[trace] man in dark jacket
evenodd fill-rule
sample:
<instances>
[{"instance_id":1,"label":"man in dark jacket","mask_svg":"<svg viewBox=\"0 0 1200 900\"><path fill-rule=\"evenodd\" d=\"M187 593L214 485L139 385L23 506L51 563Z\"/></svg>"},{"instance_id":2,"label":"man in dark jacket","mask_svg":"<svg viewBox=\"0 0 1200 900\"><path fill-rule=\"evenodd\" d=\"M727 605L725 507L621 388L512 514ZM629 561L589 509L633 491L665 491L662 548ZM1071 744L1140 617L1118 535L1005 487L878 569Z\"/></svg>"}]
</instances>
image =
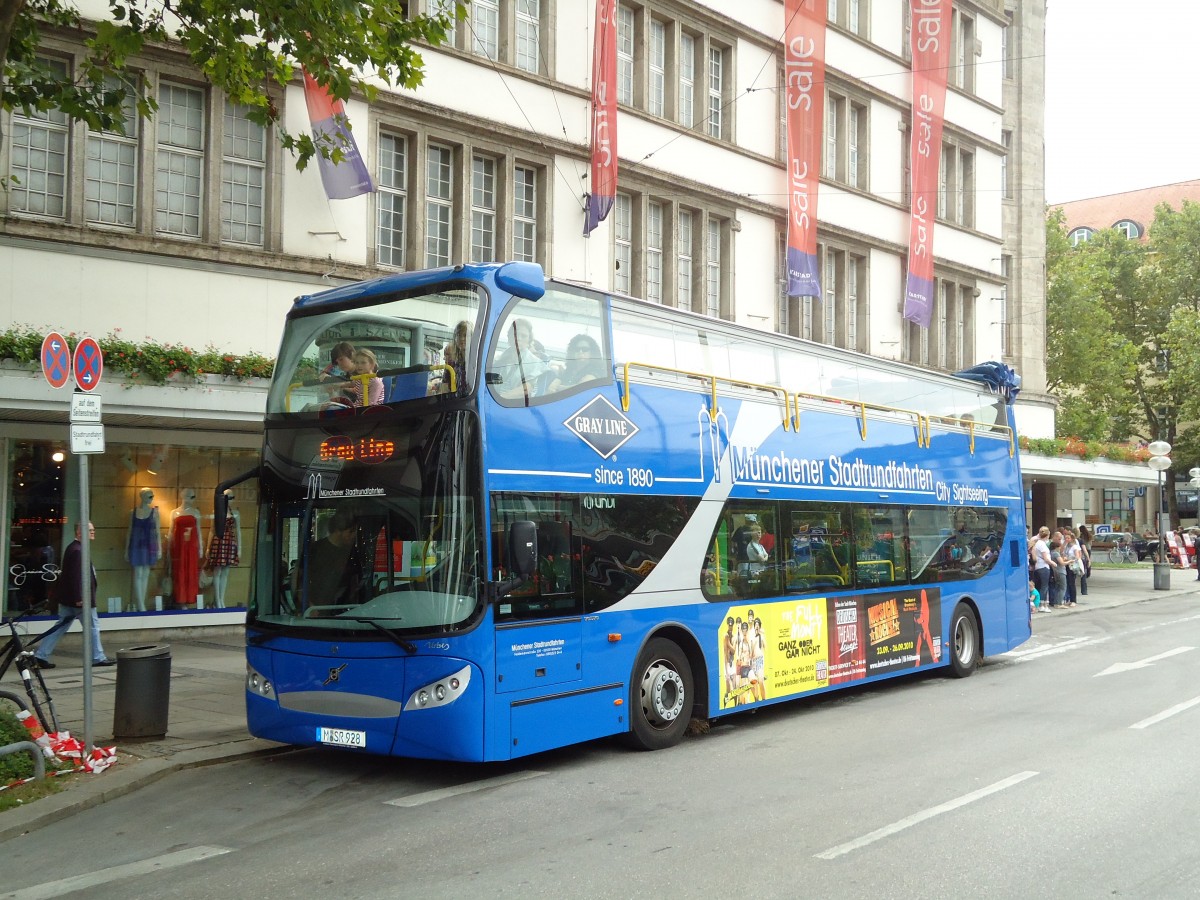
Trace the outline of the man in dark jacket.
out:
<instances>
[{"instance_id":1,"label":"man in dark jacket","mask_svg":"<svg viewBox=\"0 0 1200 900\"><path fill-rule=\"evenodd\" d=\"M82 592L82 563L81 528L77 525L75 529L75 539L64 551L62 567L54 590L59 604L59 619L39 643L35 655L37 665L41 668L54 668L56 664L48 660L63 634L69 629L73 621L82 618L83 597ZM115 660L106 657L101 643L99 621L96 605L97 580L94 566L92 566L91 579L91 618L93 665L110 666L115 664ZM88 523L89 541L95 539L94 525Z\"/></svg>"}]
</instances>

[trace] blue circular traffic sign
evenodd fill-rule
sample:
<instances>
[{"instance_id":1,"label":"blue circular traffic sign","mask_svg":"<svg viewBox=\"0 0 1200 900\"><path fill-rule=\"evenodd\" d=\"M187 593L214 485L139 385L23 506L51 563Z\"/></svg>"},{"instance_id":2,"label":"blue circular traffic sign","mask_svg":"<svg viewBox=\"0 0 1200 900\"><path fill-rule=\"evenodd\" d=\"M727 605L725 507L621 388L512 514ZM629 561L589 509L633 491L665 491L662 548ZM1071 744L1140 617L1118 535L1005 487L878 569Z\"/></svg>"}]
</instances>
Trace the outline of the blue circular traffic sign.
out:
<instances>
[{"instance_id":1,"label":"blue circular traffic sign","mask_svg":"<svg viewBox=\"0 0 1200 900\"><path fill-rule=\"evenodd\" d=\"M51 332L45 336L42 344L40 358L42 371L48 382L53 388L62 388L69 380L72 372L70 348L65 338L57 332Z\"/></svg>"},{"instance_id":2,"label":"blue circular traffic sign","mask_svg":"<svg viewBox=\"0 0 1200 900\"><path fill-rule=\"evenodd\" d=\"M99 385L103 369L103 358L102 353L96 341L90 337L80 340L75 349L73 367L76 385L82 390L90 392Z\"/></svg>"}]
</instances>

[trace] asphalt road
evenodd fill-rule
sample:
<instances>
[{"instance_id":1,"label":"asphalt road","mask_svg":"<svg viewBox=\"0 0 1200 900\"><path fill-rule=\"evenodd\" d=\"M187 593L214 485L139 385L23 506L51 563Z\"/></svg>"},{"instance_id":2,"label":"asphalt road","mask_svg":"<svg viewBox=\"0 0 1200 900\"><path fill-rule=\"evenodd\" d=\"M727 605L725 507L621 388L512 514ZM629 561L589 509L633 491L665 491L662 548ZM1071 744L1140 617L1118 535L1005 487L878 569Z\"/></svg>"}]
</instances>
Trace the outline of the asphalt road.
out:
<instances>
[{"instance_id":1,"label":"asphalt road","mask_svg":"<svg viewBox=\"0 0 1200 900\"><path fill-rule=\"evenodd\" d=\"M1086 616L1039 616L1037 637L1017 651L990 661L968 680L926 675L734 717L666 752L640 753L603 741L498 766L448 765L309 751L185 772L6 844L0 870L3 897L176 898L235 897L480 897L927 898L932 896L1191 898L1200 892L1195 751L1200 727L1200 605L1182 596L1094 611Z\"/></svg>"}]
</instances>

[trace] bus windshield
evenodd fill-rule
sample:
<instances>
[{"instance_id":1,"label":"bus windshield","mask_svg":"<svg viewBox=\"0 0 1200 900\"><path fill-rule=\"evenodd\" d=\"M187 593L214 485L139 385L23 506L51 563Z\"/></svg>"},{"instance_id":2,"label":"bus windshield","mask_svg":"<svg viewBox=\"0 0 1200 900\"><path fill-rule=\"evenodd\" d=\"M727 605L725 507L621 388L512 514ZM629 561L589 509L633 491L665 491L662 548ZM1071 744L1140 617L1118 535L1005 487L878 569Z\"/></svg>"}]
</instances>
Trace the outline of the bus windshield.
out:
<instances>
[{"instance_id":1,"label":"bus windshield","mask_svg":"<svg viewBox=\"0 0 1200 900\"><path fill-rule=\"evenodd\" d=\"M475 375L471 363L483 298L482 287L466 283L370 299L369 305L348 308L332 299L299 307L287 322L267 409L268 415L297 414L328 415L358 407L388 405L439 394L466 395L471 390Z\"/></svg>"},{"instance_id":2,"label":"bus windshield","mask_svg":"<svg viewBox=\"0 0 1200 900\"><path fill-rule=\"evenodd\" d=\"M471 412L459 410L444 415L408 416L396 422L391 415L355 416L334 435L328 429L292 428L273 432L268 440L257 550L259 565L249 620L255 625L358 632L377 640L380 628L400 636L450 633L472 623L482 603L478 556L482 523L478 502L478 420ZM314 460L299 483L286 473Z\"/></svg>"}]
</instances>

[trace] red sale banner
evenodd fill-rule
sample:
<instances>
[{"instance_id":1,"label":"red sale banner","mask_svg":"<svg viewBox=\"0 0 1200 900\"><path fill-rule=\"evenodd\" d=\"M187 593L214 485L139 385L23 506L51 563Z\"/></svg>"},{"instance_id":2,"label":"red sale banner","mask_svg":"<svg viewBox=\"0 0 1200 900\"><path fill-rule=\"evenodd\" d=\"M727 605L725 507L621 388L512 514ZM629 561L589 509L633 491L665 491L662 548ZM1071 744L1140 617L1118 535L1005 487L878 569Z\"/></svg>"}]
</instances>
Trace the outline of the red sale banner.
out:
<instances>
[{"instance_id":1,"label":"red sale banner","mask_svg":"<svg viewBox=\"0 0 1200 900\"><path fill-rule=\"evenodd\" d=\"M616 0L597 0L595 40L592 81L591 190L588 198L584 236L589 235L608 214L614 202L617 185L617 131L616 127L617 101L616 49L617 43Z\"/></svg>"},{"instance_id":2,"label":"red sale banner","mask_svg":"<svg viewBox=\"0 0 1200 900\"><path fill-rule=\"evenodd\" d=\"M786 15L784 66L786 97L787 168L789 207L787 238L787 292L789 296L821 296L817 250L817 206L824 118L825 42L827 6L823 0L785 0Z\"/></svg>"},{"instance_id":3,"label":"red sale banner","mask_svg":"<svg viewBox=\"0 0 1200 900\"><path fill-rule=\"evenodd\" d=\"M933 312L934 294L934 269L933 246L945 101L950 48L951 0L912 0L912 72L913 82L912 123L910 143L911 175L911 202L908 268L903 317L925 328L929 327Z\"/></svg>"}]
</instances>

